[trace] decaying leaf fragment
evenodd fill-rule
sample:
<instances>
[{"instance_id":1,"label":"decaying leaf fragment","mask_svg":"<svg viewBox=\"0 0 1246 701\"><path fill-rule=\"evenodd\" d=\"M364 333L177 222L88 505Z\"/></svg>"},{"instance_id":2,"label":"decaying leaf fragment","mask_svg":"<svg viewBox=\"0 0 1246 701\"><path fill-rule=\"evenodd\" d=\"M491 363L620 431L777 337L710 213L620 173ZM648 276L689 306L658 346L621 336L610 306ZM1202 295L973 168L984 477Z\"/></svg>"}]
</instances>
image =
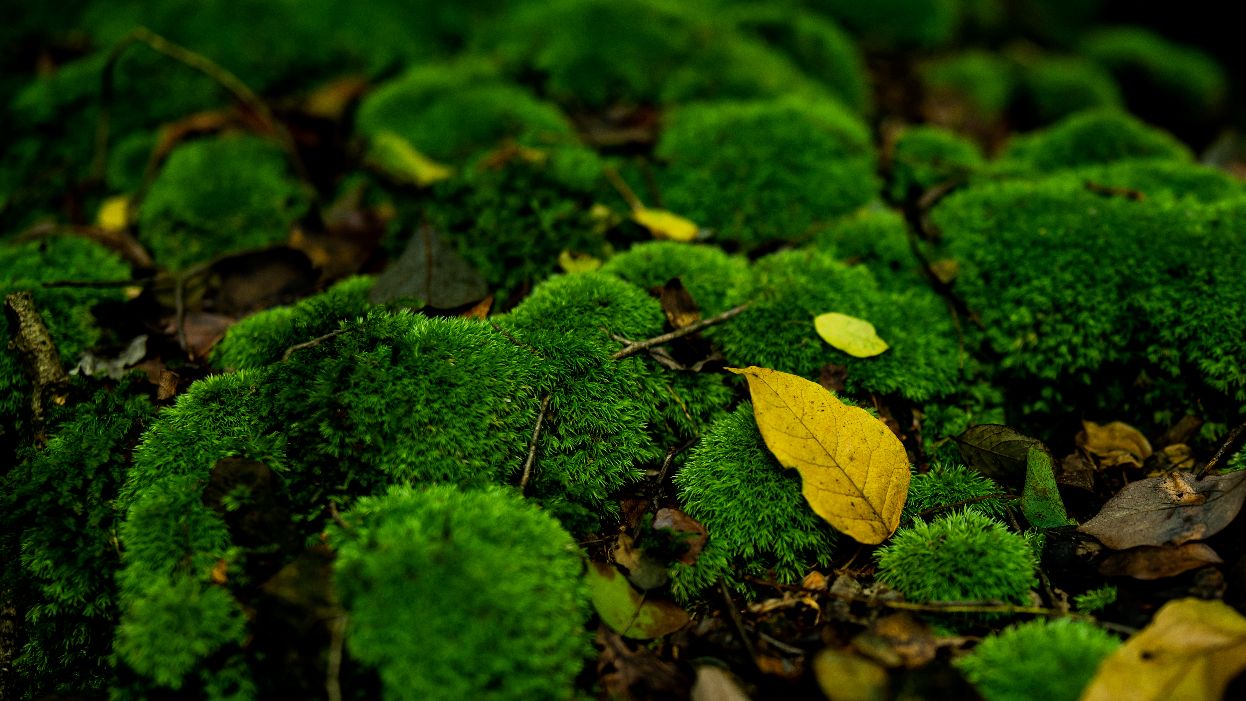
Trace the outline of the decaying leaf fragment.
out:
<instances>
[{"instance_id":1,"label":"decaying leaf fragment","mask_svg":"<svg viewBox=\"0 0 1246 701\"><path fill-rule=\"evenodd\" d=\"M652 639L668 634L684 626L689 620L688 614L670 601L648 600L634 589L627 579L614 567L608 564L594 562L588 567L587 576L592 602L598 614L606 625L623 636L638 639Z\"/></svg>"},{"instance_id":2,"label":"decaying leaf fragment","mask_svg":"<svg viewBox=\"0 0 1246 701\"><path fill-rule=\"evenodd\" d=\"M818 384L795 375L753 366L745 369L728 368L731 372L745 376L750 387L756 421L767 446L783 466L799 470L802 477L802 492L814 511L838 530L864 544L877 544L892 534L898 526L910 479L909 462L902 443L882 422L861 409L848 406Z\"/></svg>"},{"instance_id":3,"label":"decaying leaf fragment","mask_svg":"<svg viewBox=\"0 0 1246 701\"><path fill-rule=\"evenodd\" d=\"M1174 699L1189 701L1216 701L1222 697L1230 681L1246 667L1246 619L1223 602L1194 599L1180 599L1166 604L1158 611L1151 624L1129 639L1101 665L1096 675L1081 697L1081 701L1115 701L1121 699L1136 701L1168 701Z\"/></svg>"},{"instance_id":4,"label":"decaying leaf fragment","mask_svg":"<svg viewBox=\"0 0 1246 701\"><path fill-rule=\"evenodd\" d=\"M1103 506L1100 513L1077 529L1098 539L1109 548L1121 550L1139 546L1176 545L1209 537L1226 527L1239 513L1246 498L1246 471L1199 478L1191 472L1174 472L1164 476L1145 479L1130 483Z\"/></svg>"},{"instance_id":5,"label":"decaying leaf fragment","mask_svg":"<svg viewBox=\"0 0 1246 701\"><path fill-rule=\"evenodd\" d=\"M1224 561L1211 547L1203 543L1187 543L1182 545L1163 547L1144 546L1110 554L1098 566L1099 572L1107 576L1127 576L1142 580L1152 580L1175 576L1190 570L1213 564L1220 564Z\"/></svg>"},{"instance_id":6,"label":"decaying leaf fragment","mask_svg":"<svg viewBox=\"0 0 1246 701\"><path fill-rule=\"evenodd\" d=\"M1119 421L1101 425L1091 421L1083 421L1083 429L1076 437L1076 445L1095 457L1097 462L1101 468L1119 466L1141 467L1143 462L1152 455L1153 451L1149 441L1135 428Z\"/></svg>"},{"instance_id":7,"label":"decaying leaf fragment","mask_svg":"<svg viewBox=\"0 0 1246 701\"><path fill-rule=\"evenodd\" d=\"M632 212L631 217L636 223L649 230L656 239L690 242L696 240L700 232L698 225L690 220L674 213L665 210L642 207L635 207Z\"/></svg>"},{"instance_id":8,"label":"decaying leaf fragment","mask_svg":"<svg viewBox=\"0 0 1246 701\"><path fill-rule=\"evenodd\" d=\"M400 257L378 276L369 296L369 301L378 304L402 300L416 300L428 306L439 309L450 309L481 300L486 296L488 289L484 278L446 242L433 227L424 224L412 237Z\"/></svg>"},{"instance_id":9,"label":"decaying leaf fragment","mask_svg":"<svg viewBox=\"0 0 1246 701\"><path fill-rule=\"evenodd\" d=\"M888 350L890 346L880 337L872 323L859 318L835 312L818 315L814 320L815 329L820 337L832 346L854 357L863 358L876 356Z\"/></svg>"},{"instance_id":10,"label":"decaying leaf fragment","mask_svg":"<svg viewBox=\"0 0 1246 701\"><path fill-rule=\"evenodd\" d=\"M955 439L962 456L968 466L997 481L1014 485L1022 482L1027 470L1029 449L1042 445L1037 439L1026 436L1007 426L996 424L981 424L969 428Z\"/></svg>"}]
</instances>

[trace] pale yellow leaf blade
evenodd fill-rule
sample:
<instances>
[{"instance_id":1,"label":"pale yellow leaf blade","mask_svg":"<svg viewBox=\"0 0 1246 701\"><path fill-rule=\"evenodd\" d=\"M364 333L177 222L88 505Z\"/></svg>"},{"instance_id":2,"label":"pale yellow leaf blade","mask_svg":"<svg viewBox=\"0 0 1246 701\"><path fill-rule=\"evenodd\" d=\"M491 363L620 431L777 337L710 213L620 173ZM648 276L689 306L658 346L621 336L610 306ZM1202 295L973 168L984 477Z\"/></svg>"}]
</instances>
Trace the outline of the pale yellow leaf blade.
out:
<instances>
[{"instance_id":1,"label":"pale yellow leaf blade","mask_svg":"<svg viewBox=\"0 0 1246 701\"><path fill-rule=\"evenodd\" d=\"M910 481L909 461L903 445L884 423L859 408L846 405L817 383L783 372L753 366L745 369L727 368L732 372L745 376L750 387L756 421L767 446L783 466L799 470L802 477L802 491L814 512L854 540L867 544L881 543L897 529Z\"/></svg>"},{"instance_id":2,"label":"pale yellow leaf blade","mask_svg":"<svg viewBox=\"0 0 1246 701\"><path fill-rule=\"evenodd\" d=\"M666 210L638 207L632 213L632 220L649 230L655 238L685 242L695 241L700 230L697 224L686 218Z\"/></svg>"},{"instance_id":3,"label":"pale yellow leaf blade","mask_svg":"<svg viewBox=\"0 0 1246 701\"><path fill-rule=\"evenodd\" d=\"M453 169L435 161L415 148L409 141L396 133L384 130L373 137L368 157L371 162L393 178L423 187L453 177Z\"/></svg>"},{"instance_id":4,"label":"pale yellow leaf blade","mask_svg":"<svg viewBox=\"0 0 1246 701\"><path fill-rule=\"evenodd\" d=\"M1134 635L1104 661L1081 697L1081 701L1115 701L1119 699L1134 701L1214 701L1221 699L1230 681L1246 667L1246 619L1223 602L1187 598L1169 602L1162 607L1148 626Z\"/></svg>"},{"instance_id":5,"label":"pale yellow leaf blade","mask_svg":"<svg viewBox=\"0 0 1246 701\"><path fill-rule=\"evenodd\" d=\"M97 214L97 225L102 229L109 232L118 232L126 229L128 221L128 211L130 200L129 195L117 195L106 199L101 205Z\"/></svg>"},{"instance_id":6,"label":"pale yellow leaf blade","mask_svg":"<svg viewBox=\"0 0 1246 701\"><path fill-rule=\"evenodd\" d=\"M581 253L568 250L563 250L558 257L558 262L563 271L570 273L590 272L596 270L601 267L602 263L600 259L588 254Z\"/></svg>"},{"instance_id":7,"label":"pale yellow leaf blade","mask_svg":"<svg viewBox=\"0 0 1246 701\"><path fill-rule=\"evenodd\" d=\"M834 347L854 357L863 358L876 356L888 350L890 346L880 337L872 323L862 319L839 313L832 312L819 315L814 320L815 328L820 337Z\"/></svg>"}]
</instances>

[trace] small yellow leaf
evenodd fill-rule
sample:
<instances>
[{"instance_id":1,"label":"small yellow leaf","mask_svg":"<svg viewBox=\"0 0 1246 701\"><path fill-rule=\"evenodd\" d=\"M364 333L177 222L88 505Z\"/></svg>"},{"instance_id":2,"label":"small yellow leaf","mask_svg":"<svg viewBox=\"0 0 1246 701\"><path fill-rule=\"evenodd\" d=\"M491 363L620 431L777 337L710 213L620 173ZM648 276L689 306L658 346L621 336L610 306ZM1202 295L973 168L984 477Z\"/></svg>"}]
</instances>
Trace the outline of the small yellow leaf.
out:
<instances>
[{"instance_id":1,"label":"small yellow leaf","mask_svg":"<svg viewBox=\"0 0 1246 701\"><path fill-rule=\"evenodd\" d=\"M1162 607L1148 626L1130 638L1101 664L1095 676L1081 697L1081 701L1114 701L1121 698L1136 701L1215 701L1222 698L1230 681L1246 668L1246 619L1223 602L1188 598L1168 602Z\"/></svg>"},{"instance_id":2,"label":"small yellow leaf","mask_svg":"<svg viewBox=\"0 0 1246 701\"><path fill-rule=\"evenodd\" d=\"M454 171L449 167L435 161L419 151L411 143L401 136L391 131L383 131L373 137L368 158L372 163L396 179L423 187L452 177Z\"/></svg>"},{"instance_id":3,"label":"small yellow leaf","mask_svg":"<svg viewBox=\"0 0 1246 701\"><path fill-rule=\"evenodd\" d=\"M889 349L889 345L879 337L873 325L865 320L843 314L831 312L817 316L814 320L816 330L820 337L834 347L854 357L863 358L876 356Z\"/></svg>"},{"instance_id":4,"label":"small yellow leaf","mask_svg":"<svg viewBox=\"0 0 1246 701\"><path fill-rule=\"evenodd\" d=\"M118 195L106 199L101 205L97 215L97 225L104 230L111 232L123 231L127 226L128 220L128 209L130 199L128 195Z\"/></svg>"},{"instance_id":5,"label":"small yellow leaf","mask_svg":"<svg viewBox=\"0 0 1246 701\"><path fill-rule=\"evenodd\" d=\"M591 272L601 267L602 261L595 257L590 255L567 250L563 250L558 257L559 266L567 273Z\"/></svg>"},{"instance_id":6,"label":"small yellow leaf","mask_svg":"<svg viewBox=\"0 0 1246 701\"><path fill-rule=\"evenodd\" d=\"M699 227L690 220L666 210L638 207L632 213L632 220L649 230L655 238L685 242L694 241L699 233Z\"/></svg>"},{"instance_id":7,"label":"small yellow leaf","mask_svg":"<svg viewBox=\"0 0 1246 701\"><path fill-rule=\"evenodd\" d=\"M877 544L892 534L897 528L910 481L909 461L903 445L884 423L860 408L850 407L816 383L791 374L754 366L744 369L728 368L731 372L745 376L749 384L756 421L767 446L783 466L797 469L802 477L802 492L814 511L841 532L864 544Z\"/></svg>"}]
</instances>

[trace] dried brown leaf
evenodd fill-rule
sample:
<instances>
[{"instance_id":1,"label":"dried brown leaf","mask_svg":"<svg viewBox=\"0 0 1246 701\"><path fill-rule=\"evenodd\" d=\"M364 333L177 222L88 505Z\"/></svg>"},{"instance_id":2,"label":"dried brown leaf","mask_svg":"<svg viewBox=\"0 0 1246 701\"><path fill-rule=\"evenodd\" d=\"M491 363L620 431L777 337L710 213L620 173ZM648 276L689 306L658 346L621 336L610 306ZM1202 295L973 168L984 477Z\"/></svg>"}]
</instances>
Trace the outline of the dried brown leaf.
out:
<instances>
[{"instance_id":1,"label":"dried brown leaf","mask_svg":"<svg viewBox=\"0 0 1246 701\"><path fill-rule=\"evenodd\" d=\"M667 319L673 329L681 329L702 319L698 305L684 286L679 278L673 278L663 285L660 292L660 302Z\"/></svg>"},{"instance_id":2,"label":"dried brown leaf","mask_svg":"<svg viewBox=\"0 0 1246 701\"><path fill-rule=\"evenodd\" d=\"M1141 467L1142 463L1153 453L1150 443L1138 430L1122 422L1116 421L1102 425L1089 421L1083 421L1083 429L1076 437L1076 445L1094 456L1101 468L1120 466Z\"/></svg>"},{"instance_id":3,"label":"dried brown leaf","mask_svg":"<svg viewBox=\"0 0 1246 701\"><path fill-rule=\"evenodd\" d=\"M1144 546L1110 554L1098 566L1099 572L1106 576L1126 576L1142 580L1152 580L1175 576L1190 570L1213 564L1221 564L1223 561L1213 549L1204 543L1188 543L1178 546Z\"/></svg>"},{"instance_id":4,"label":"dried brown leaf","mask_svg":"<svg viewBox=\"0 0 1246 701\"><path fill-rule=\"evenodd\" d=\"M1094 518L1079 527L1079 531L1092 535L1109 548L1120 550L1141 546L1177 545L1206 538L1222 530L1237 516L1246 498L1246 489L1241 488L1246 480L1246 471L1200 478L1189 472L1174 472L1164 476L1144 479L1128 484L1106 504Z\"/></svg>"},{"instance_id":5,"label":"dried brown leaf","mask_svg":"<svg viewBox=\"0 0 1246 701\"><path fill-rule=\"evenodd\" d=\"M955 439L962 456L968 466L995 480L1006 484L1019 485L1024 481L1027 470L1029 448L1041 446L1041 442L1025 435L1007 426L995 424L983 424L971 427Z\"/></svg>"}]
</instances>

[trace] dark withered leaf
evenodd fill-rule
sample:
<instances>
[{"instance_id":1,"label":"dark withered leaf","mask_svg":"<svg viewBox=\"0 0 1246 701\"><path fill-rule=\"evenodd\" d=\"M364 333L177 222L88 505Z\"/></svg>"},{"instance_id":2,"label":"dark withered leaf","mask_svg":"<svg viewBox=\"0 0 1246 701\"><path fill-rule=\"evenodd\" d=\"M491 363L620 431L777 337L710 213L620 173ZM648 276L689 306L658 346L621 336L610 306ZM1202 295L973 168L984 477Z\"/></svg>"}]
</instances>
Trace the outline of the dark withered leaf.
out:
<instances>
[{"instance_id":1,"label":"dark withered leaf","mask_svg":"<svg viewBox=\"0 0 1246 701\"><path fill-rule=\"evenodd\" d=\"M700 320L701 316L699 307L679 278L672 278L661 288L660 295L661 306L671 327L675 329L679 329L690 325Z\"/></svg>"},{"instance_id":2,"label":"dark withered leaf","mask_svg":"<svg viewBox=\"0 0 1246 701\"><path fill-rule=\"evenodd\" d=\"M1191 472L1173 472L1168 475L1140 480L1128 484L1106 504L1094 518L1079 527L1080 531L1095 537L1110 549L1121 550L1141 546L1176 545L1209 537L1226 527L1239 513L1246 498L1246 471L1199 478Z\"/></svg>"},{"instance_id":3,"label":"dark withered leaf","mask_svg":"<svg viewBox=\"0 0 1246 701\"><path fill-rule=\"evenodd\" d=\"M481 300L487 295L488 289L484 278L465 260L430 226L421 226L408 243L401 256L379 275L369 295L369 300L376 305L403 300L417 300L427 306L438 309L451 309Z\"/></svg>"},{"instance_id":4,"label":"dark withered leaf","mask_svg":"<svg viewBox=\"0 0 1246 701\"><path fill-rule=\"evenodd\" d=\"M995 424L984 424L971 427L955 439L963 458L968 466L991 478L1006 484L1015 485L1021 484L1025 479L1029 449L1043 446L1037 439L1026 436L1007 426Z\"/></svg>"},{"instance_id":5,"label":"dark withered leaf","mask_svg":"<svg viewBox=\"0 0 1246 701\"><path fill-rule=\"evenodd\" d=\"M1099 563L1098 569L1101 574L1108 576L1127 576L1142 580L1152 580L1175 576L1193 569L1223 562L1219 555L1210 547L1203 543L1188 543L1178 546L1144 546L1110 554Z\"/></svg>"}]
</instances>

